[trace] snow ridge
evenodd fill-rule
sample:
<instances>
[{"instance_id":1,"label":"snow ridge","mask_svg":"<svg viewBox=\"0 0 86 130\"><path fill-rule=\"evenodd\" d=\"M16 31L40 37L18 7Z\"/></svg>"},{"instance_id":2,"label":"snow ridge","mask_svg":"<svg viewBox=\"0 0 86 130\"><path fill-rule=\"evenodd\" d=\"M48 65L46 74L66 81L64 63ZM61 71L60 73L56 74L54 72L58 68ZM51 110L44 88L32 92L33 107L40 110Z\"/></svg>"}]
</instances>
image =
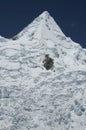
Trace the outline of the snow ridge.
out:
<instances>
[{"instance_id":1,"label":"snow ridge","mask_svg":"<svg viewBox=\"0 0 86 130\"><path fill-rule=\"evenodd\" d=\"M45 11L29 25L23 30L18 34L11 39L6 39L0 36L0 130L58 130L86 130L86 49L84 49L77 43L73 42L70 38L66 37L54 20L47 11Z\"/></svg>"}]
</instances>

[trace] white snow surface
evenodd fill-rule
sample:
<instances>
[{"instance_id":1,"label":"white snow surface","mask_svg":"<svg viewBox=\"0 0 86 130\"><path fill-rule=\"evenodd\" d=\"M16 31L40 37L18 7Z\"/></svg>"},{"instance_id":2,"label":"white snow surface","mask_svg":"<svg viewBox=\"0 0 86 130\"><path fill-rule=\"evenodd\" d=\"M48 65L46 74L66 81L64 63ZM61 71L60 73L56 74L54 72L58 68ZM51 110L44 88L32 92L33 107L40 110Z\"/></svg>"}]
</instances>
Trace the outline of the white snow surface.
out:
<instances>
[{"instance_id":1,"label":"white snow surface","mask_svg":"<svg viewBox=\"0 0 86 130\"><path fill-rule=\"evenodd\" d=\"M86 130L86 49L83 49L79 44L74 42L68 37L66 37L54 20L46 10L29 25L22 31L17 35L11 39L6 39L0 36L0 130ZM51 59L52 58L54 63L53 68L48 70L45 68L43 62L47 53Z\"/></svg>"}]
</instances>

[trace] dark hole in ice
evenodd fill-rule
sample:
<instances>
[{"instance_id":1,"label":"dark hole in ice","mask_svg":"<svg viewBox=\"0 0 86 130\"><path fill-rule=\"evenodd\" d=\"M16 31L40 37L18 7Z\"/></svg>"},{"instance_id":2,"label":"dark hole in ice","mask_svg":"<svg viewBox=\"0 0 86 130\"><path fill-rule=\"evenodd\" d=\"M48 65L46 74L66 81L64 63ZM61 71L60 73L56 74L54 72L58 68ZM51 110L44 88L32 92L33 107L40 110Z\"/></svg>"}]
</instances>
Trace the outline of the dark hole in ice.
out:
<instances>
[{"instance_id":1,"label":"dark hole in ice","mask_svg":"<svg viewBox=\"0 0 86 130\"><path fill-rule=\"evenodd\" d=\"M44 66L47 70L52 69L52 68L54 64L53 59L48 56L50 55L46 54L45 57L44 62L43 60Z\"/></svg>"}]
</instances>

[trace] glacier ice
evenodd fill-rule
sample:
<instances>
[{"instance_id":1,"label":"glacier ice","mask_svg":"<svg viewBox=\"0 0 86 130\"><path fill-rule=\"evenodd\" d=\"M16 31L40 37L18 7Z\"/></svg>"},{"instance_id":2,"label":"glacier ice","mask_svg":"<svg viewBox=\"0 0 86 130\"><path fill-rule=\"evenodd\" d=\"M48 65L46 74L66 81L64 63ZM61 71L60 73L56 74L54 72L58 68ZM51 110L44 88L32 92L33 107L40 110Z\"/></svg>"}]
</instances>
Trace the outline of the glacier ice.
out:
<instances>
[{"instance_id":1,"label":"glacier ice","mask_svg":"<svg viewBox=\"0 0 86 130\"><path fill-rule=\"evenodd\" d=\"M0 36L0 130L86 130L86 49L83 49L79 44L74 42L68 37L66 37L54 20L47 11L45 11L23 30L18 34L10 39L6 39ZM45 56L52 62L45 62ZM45 69L47 65L50 69Z\"/></svg>"}]
</instances>

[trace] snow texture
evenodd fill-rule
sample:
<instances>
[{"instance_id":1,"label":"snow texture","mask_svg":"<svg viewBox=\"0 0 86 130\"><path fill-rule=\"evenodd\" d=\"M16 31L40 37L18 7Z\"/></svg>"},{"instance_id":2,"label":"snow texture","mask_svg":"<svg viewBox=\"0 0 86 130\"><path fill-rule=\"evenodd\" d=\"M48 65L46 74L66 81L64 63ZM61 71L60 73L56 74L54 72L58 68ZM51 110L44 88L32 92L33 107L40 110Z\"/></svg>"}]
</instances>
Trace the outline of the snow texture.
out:
<instances>
[{"instance_id":1,"label":"snow texture","mask_svg":"<svg viewBox=\"0 0 86 130\"><path fill-rule=\"evenodd\" d=\"M0 36L0 130L86 130L86 49L83 49L79 44L74 42L68 37L66 37L54 20L47 11L45 11L29 25L22 31L11 39L7 39ZM48 66L48 69L45 67Z\"/></svg>"}]
</instances>

